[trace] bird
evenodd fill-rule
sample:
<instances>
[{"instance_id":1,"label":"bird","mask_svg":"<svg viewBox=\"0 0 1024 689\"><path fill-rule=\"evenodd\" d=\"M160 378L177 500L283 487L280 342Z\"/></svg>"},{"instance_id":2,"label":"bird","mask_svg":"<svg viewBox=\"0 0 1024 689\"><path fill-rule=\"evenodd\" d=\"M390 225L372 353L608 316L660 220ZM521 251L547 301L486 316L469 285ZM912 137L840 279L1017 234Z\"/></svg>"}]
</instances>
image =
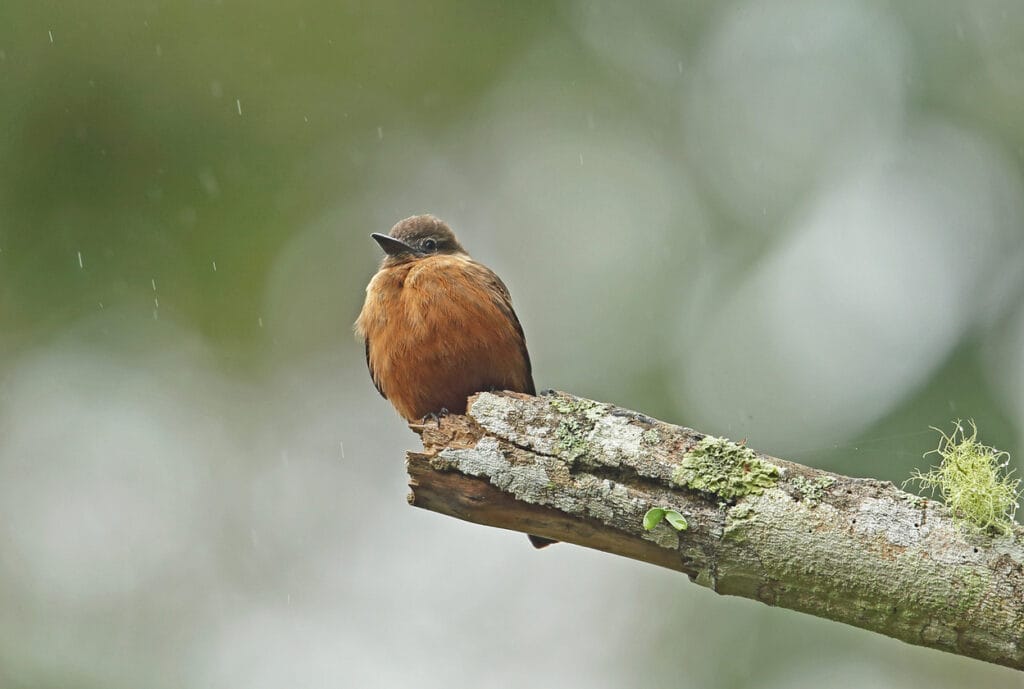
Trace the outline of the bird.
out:
<instances>
[{"instance_id":1,"label":"bird","mask_svg":"<svg viewBox=\"0 0 1024 689\"><path fill-rule=\"evenodd\" d=\"M356 334L364 341L366 362L375 388L408 423L417 423L431 417L466 413L467 397L480 391L503 390L536 395L531 363L521 324L513 308L508 288L494 272L468 255L447 223L430 214L410 216L396 223L387 234L370 234L385 254L378 271L368 283L364 305L355 323ZM531 535L530 540L538 548L555 542Z\"/></svg>"},{"instance_id":2,"label":"bird","mask_svg":"<svg viewBox=\"0 0 1024 689\"><path fill-rule=\"evenodd\" d=\"M387 235L375 233L370 235L385 252L381 265L367 287L365 301L355 325L356 334L364 340L367 365L376 388L406 421L414 423L430 415L465 414L468 396L478 392L502 389L536 395L523 329L515 313L507 287L493 271L470 257L447 224L432 215L416 215L397 222Z\"/></svg>"}]
</instances>

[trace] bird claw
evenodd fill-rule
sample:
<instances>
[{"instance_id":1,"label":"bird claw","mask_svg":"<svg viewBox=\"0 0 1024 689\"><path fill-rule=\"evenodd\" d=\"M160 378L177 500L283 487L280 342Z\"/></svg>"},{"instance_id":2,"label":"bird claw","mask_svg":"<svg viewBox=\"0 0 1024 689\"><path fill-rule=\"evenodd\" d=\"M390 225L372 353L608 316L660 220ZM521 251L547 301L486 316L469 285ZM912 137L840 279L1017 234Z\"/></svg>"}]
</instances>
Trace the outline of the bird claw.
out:
<instances>
[{"instance_id":1,"label":"bird claw","mask_svg":"<svg viewBox=\"0 0 1024 689\"><path fill-rule=\"evenodd\" d=\"M437 412L433 412L429 413L423 417L424 426L429 421L433 421L439 428L441 419L450 415L449 409L443 407Z\"/></svg>"},{"instance_id":2,"label":"bird claw","mask_svg":"<svg viewBox=\"0 0 1024 689\"><path fill-rule=\"evenodd\" d=\"M550 388L546 388L539 391L538 396L544 397L553 396L557 396L557 390Z\"/></svg>"}]
</instances>

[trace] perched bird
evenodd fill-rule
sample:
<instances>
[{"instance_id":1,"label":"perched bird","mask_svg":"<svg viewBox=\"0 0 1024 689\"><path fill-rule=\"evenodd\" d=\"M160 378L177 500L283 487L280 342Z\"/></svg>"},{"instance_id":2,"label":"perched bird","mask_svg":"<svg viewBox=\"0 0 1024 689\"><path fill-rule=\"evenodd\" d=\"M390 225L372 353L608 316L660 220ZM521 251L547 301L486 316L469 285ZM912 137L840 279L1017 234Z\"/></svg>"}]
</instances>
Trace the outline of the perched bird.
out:
<instances>
[{"instance_id":1,"label":"perched bird","mask_svg":"<svg viewBox=\"0 0 1024 689\"><path fill-rule=\"evenodd\" d=\"M508 289L494 272L472 259L459 243L449 226L432 215L416 215L398 222L387 235L375 233L371 235L385 252L381 265L367 287L365 303L354 326L357 334L364 339L366 359L372 380L379 391L409 423L431 415L464 414L469 396L480 391L507 390L536 395L523 329L513 309ZM555 541L530 535L531 541L538 549Z\"/></svg>"},{"instance_id":2,"label":"perched bird","mask_svg":"<svg viewBox=\"0 0 1024 689\"><path fill-rule=\"evenodd\" d=\"M376 388L407 421L414 422L433 414L465 414L467 397L480 391L503 390L535 394L530 361L522 328L512 307L509 291L497 275L466 253L447 224L431 215L417 215L401 221L392 228L389 235L371 234L386 253L379 270L369 283L365 303L355 325L356 333L364 339L367 364Z\"/></svg>"}]
</instances>

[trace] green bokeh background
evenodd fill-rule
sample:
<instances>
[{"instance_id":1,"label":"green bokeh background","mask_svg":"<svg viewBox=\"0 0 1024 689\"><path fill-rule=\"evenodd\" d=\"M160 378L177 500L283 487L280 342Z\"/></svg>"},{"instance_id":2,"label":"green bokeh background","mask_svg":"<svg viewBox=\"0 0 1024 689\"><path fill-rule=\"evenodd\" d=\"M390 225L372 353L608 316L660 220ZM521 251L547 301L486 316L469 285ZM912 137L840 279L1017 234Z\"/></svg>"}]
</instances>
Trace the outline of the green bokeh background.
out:
<instances>
[{"instance_id":1,"label":"green bokeh background","mask_svg":"<svg viewBox=\"0 0 1024 689\"><path fill-rule=\"evenodd\" d=\"M379 256L368 236L415 212L434 212L450 221L466 247L508 283L530 344L537 382L740 439L767 451L830 470L902 481L938 441L928 427L974 417L986 441L1019 455L1022 407L1020 176L1024 162L1024 11L1018 2L659 2L639 4L514 2L5 2L0 8L0 520L0 687L275 686L785 686L1018 687L1017 674L745 601L723 600L669 573L563 545L534 554L520 538L405 509L401 453L417 442L370 384L351 326ZM877 244L888 273L854 251L846 262L865 295L789 322L756 301L765 286L793 285L794 305L818 284L773 265L805 236L838 223L813 219L819 202L872 165L874 149L895 152L887 195L865 197L871 209L911 197L921 215L892 213L916 227L915 244ZM915 374L890 384L867 375L811 396L762 382L800 377L808 357L784 346L786 336L814 343L818 332L856 322L885 361L903 361ZM905 267L907 285L955 285L945 326L913 317L951 293L940 288L908 302L897 285ZM979 222L932 228L926 221L948 194ZM824 371L868 370L852 346L822 353ZM906 193L932 160L946 175L919 195ZM824 265L850 249L839 236L802 265ZM889 303L908 306L905 328L885 327ZM779 355L761 360L762 349L777 335ZM809 413L771 416L776 402ZM716 346L724 332L748 350Z\"/></svg>"}]
</instances>

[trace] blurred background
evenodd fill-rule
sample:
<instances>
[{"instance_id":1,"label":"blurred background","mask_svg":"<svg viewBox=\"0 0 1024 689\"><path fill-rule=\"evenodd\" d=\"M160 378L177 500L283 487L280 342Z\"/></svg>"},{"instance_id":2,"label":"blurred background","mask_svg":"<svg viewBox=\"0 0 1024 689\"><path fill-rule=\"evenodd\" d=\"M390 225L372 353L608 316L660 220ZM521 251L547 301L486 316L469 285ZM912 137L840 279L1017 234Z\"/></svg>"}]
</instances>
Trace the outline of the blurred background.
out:
<instances>
[{"instance_id":1,"label":"blurred background","mask_svg":"<svg viewBox=\"0 0 1024 689\"><path fill-rule=\"evenodd\" d=\"M373 388L351 328L381 253L368 236L413 213L433 212L451 223L465 246L508 283L527 335L539 388L555 387L747 442L759 450L838 472L903 481L957 418L974 418L985 441L1020 456L1024 424L1024 5L1017 1L770 0L621 3L120 1L70 3L6 0L0 8L0 534L0 687L586 687L1021 687L1019 674L745 600L721 598L668 571L565 545L535 553L522 535L495 531L407 508L403 454L419 441Z\"/></svg>"}]
</instances>

